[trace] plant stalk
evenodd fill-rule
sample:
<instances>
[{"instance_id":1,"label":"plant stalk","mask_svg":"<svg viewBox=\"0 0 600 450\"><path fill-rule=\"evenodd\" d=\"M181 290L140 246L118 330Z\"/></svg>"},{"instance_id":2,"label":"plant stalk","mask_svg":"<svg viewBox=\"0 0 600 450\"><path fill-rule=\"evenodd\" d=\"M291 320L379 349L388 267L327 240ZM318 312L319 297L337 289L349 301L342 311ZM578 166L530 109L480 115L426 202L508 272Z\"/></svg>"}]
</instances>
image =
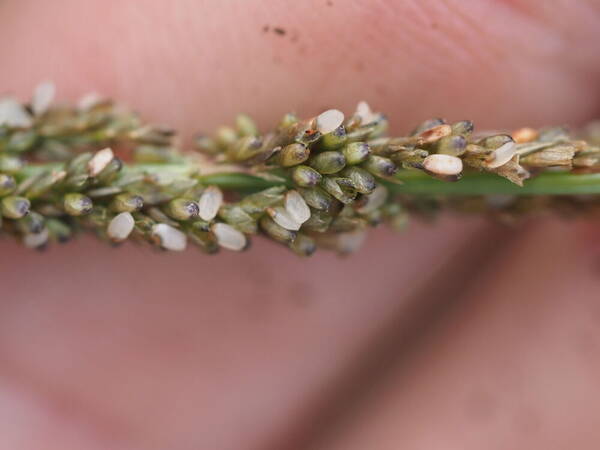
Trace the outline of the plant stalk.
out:
<instances>
[{"instance_id":1,"label":"plant stalk","mask_svg":"<svg viewBox=\"0 0 600 450\"><path fill-rule=\"evenodd\" d=\"M392 192L413 195L440 195L463 196L496 195L581 195L600 194L600 173L586 174L575 174L561 171L542 173L524 182L524 186L520 187L492 173L477 172L467 173L457 182L449 182L438 180L418 170L405 169L398 172L394 177L399 183L382 181ZM225 172L196 176L202 183L215 185L225 190L256 191L283 184L292 186L291 181L285 182L270 180L254 175L243 173ZM125 173L129 172L178 176L190 176L200 169L197 165L188 161L179 163L133 164L125 165L123 169ZM24 177L33 176L43 171L62 168L62 164L55 163L28 165L19 172Z\"/></svg>"}]
</instances>

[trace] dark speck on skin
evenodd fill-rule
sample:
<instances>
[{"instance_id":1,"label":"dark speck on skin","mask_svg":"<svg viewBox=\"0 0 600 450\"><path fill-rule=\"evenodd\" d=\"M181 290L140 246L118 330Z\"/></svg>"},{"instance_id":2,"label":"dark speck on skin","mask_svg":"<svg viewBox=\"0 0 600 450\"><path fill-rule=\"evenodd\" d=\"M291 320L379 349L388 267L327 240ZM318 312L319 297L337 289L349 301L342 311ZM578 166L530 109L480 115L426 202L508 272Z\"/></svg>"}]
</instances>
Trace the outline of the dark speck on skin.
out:
<instances>
[{"instance_id":1,"label":"dark speck on skin","mask_svg":"<svg viewBox=\"0 0 600 450\"><path fill-rule=\"evenodd\" d=\"M326 4L328 5L326 6L333 6L333 2L331 0L327 0Z\"/></svg>"},{"instance_id":2,"label":"dark speck on skin","mask_svg":"<svg viewBox=\"0 0 600 450\"><path fill-rule=\"evenodd\" d=\"M269 31L270 29L269 25L264 25L262 29L265 33Z\"/></svg>"},{"instance_id":3,"label":"dark speck on skin","mask_svg":"<svg viewBox=\"0 0 600 450\"><path fill-rule=\"evenodd\" d=\"M282 28L278 27L274 27L276 28L273 28L273 31L278 34L282 36L286 34L286 30Z\"/></svg>"}]
</instances>

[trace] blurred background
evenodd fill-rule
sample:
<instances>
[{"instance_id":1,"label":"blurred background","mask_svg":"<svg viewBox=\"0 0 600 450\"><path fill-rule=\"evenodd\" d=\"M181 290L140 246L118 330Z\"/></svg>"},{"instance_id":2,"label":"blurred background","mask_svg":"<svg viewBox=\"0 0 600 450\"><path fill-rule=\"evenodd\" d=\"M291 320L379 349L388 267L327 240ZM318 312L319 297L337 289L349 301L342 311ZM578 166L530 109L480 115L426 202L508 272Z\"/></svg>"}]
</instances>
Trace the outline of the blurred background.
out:
<instances>
[{"instance_id":1,"label":"blurred background","mask_svg":"<svg viewBox=\"0 0 600 450\"><path fill-rule=\"evenodd\" d=\"M359 252L346 259L324 252L303 260L259 238L249 252L207 256L191 249L182 254L158 254L131 244L114 250L88 237L41 253L25 250L6 239L0 241L0 443L2 449L206 449L217 450L374 449L596 449L600 444L598 421L600 398L600 292L597 224L541 219L510 228L481 219L446 215L433 224L413 221L404 233L375 229ZM131 105L147 119L180 128L185 143L195 131L209 131L243 111L252 115L265 130L289 110L308 117L332 106L350 112L360 99L389 114L393 134L406 132L433 115L453 120L472 119L480 130L561 124L577 126L600 115L599 1L317 0L137 1L5 0L0 3L0 91L27 99L37 82L49 79L57 84L59 101L73 100L93 90Z\"/></svg>"}]
</instances>

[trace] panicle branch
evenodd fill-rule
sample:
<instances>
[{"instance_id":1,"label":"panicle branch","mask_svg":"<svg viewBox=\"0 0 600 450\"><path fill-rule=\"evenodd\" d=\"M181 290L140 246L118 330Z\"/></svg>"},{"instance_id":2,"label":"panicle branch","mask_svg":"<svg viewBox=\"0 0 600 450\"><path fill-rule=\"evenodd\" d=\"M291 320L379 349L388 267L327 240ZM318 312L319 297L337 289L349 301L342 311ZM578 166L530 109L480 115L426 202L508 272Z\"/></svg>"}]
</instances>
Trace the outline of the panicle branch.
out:
<instances>
[{"instance_id":1,"label":"panicle branch","mask_svg":"<svg viewBox=\"0 0 600 450\"><path fill-rule=\"evenodd\" d=\"M402 229L410 215L428 217L444 207L460 212L485 213L510 221L531 213L553 211L568 215L600 212L600 123L592 124L576 136L561 127L542 129L523 128L510 133L476 133L470 120L448 123L441 119L428 119L404 137L387 136L388 119L361 101L351 116L333 108L307 120L287 113L272 131L262 134L248 115L238 115L234 125L221 127L212 135L195 138L196 152L181 153L174 130L144 123L138 116L111 101L95 95L87 95L75 106L53 105L54 85L43 82L25 105L11 98L0 99L0 233L18 238L26 247L43 248L50 242L63 242L84 229L115 245L127 240L148 243L165 250L182 251L191 242L209 254L224 249L238 251L248 248L250 235L260 233L306 257L322 246L344 253L356 250L364 240L365 229L383 222Z\"/></svg>"}]
</instances>

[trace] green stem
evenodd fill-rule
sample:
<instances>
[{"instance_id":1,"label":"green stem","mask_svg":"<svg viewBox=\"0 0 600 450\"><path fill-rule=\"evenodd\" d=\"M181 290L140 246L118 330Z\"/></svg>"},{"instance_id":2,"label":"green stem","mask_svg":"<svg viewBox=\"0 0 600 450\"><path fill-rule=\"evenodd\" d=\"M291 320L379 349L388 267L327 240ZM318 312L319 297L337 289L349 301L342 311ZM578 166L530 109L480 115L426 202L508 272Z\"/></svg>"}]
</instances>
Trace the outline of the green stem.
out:
<instances>
[{"instance_id":1,"label":"green stem","mask_svg":"<svg viewBox=\"0 0 600 450\"><path fill-rule=\"evenodd\" d=\"M521 187L497 175L489 173L467 173L459 181L450 183L435 179L422 172L406 170L399 172L396 178L404 184L390 184L391 189L395 192L417 195L512 195L561 195L600 194L600 173L588 174L574 174L567 172L545 172L525 181L523 186Z\"/></svg>"},{"instance_id":2,"label":"green stem","mask_svg":"<svg viewBox=\"0 0 600 450\"><path fill-rule=\"evenodd\" d=\"M488 195L559 195L600 194L600 173L590 174L574 174L567 172L544 172L524 182L524 186L520 187L497 175L488 173L466 173L459 181L451 183L438 180L420 171L414 170L402 170L395 176L401 184L385 182L389 189L397 193L416 195L463 195L467 196ZM270 180L244 173L216 173L207 175L200 175L199 178L203 183L216 185L226 190L255 191L282 184L281 182ZM177 176L189 176L197 172L197 167L189 163L135 164L125 166L125 171L150 173L171 174ZM22 176L29 177L42 171L61 168L61 164L53 163L49 164L28 165L21 172Z\"/></svg>"}]
</instances>

